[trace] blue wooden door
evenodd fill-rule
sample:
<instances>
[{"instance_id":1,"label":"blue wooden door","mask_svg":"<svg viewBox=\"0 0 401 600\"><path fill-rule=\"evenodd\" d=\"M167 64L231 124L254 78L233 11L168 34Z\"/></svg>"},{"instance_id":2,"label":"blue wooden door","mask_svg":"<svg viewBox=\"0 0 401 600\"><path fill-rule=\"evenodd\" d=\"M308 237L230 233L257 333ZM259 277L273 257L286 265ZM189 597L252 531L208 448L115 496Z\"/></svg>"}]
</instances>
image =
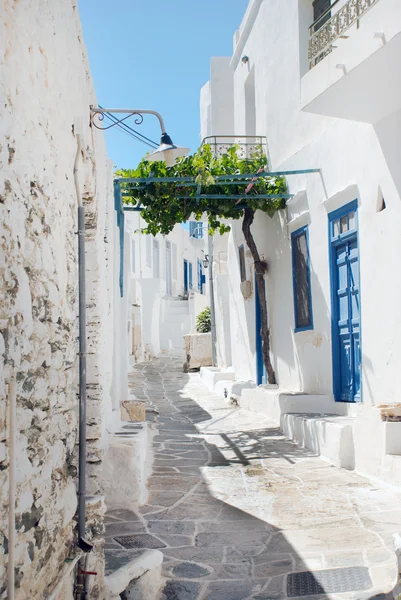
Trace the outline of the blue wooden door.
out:
<instances>
[{"instance_id":1,"label":"blue wooden door","mask_svg":"<svg viewBox=\"0 0 401 600\"><path fill-rule=\"evenodd\" d=\"M361 366L360 329L360 297L359 274L359 256L357 231L356 208L353 204L351 211L348 207L330 215L331 241L332 319L333 367L334 396L337 401L353 402L360 399L361 378L360 373ZM348 211L344 215L344 209Z\"/></svg>"},{"instance_id":2,"label":"blue wooden door","mask_svg":"<svg viewBox=\"0 0 401 600\"><path fill-rule=\"evenodd\" d=\"M261 325L261 314L259 297L257 289L256 280L255 276L255 337L256 359L256 365L257 385L266 384L267 382L267 377L266 370L263 358L262 348Z\"/></svg>"},{"instance_id":3,"label":"blue wooden door","mask_svg":"<svg viewBox=\"0 0 401 600\"><path fill-rule=\"evenodd\" d=\"M184 259L184 292L188 292L188 261Z\"/></svg>"}]
</instances>

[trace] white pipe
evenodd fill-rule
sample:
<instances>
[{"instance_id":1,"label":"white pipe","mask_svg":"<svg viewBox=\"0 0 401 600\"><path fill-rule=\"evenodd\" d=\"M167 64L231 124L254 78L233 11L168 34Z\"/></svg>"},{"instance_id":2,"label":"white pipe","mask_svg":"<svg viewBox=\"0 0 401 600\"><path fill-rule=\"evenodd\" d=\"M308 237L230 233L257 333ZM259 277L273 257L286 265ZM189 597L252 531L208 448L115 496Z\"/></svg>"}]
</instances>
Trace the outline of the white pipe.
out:
<instances>
[{"instance_id":1,"label":"white pipe","mask_svg":"<svg viewBox=\"0 0 401 600\"><path fill-rule=\"evenodd\" d=\"M62 569L59 581L51 594L48 598L48 600L56 600L58 593L64 584L65 580L72 572L75 566L79 559L83 556L83 552L79 552L72 560L71 562L65 563Z\"/></svg>"},{"instance_id":2,"label":"white pipe","mask_svg":"<svg viewBox=\"0 0 401 600\"><path fill-rule=\"evenodd\" d=\"M8 388L9 422L9 519L8 542L8 600L14 600L15 584L15 494L15 482L16 468L15 459L16 437L16 381L14 373L11 377Z\"/></svg>"}]
</instances>

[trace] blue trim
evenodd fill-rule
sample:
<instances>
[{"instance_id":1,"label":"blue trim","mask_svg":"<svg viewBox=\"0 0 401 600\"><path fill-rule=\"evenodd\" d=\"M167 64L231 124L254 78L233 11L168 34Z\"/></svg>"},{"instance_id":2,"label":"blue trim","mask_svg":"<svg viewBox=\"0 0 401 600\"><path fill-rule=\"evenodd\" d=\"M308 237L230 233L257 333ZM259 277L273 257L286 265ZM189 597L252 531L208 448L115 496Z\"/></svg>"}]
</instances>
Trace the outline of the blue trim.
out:
<instances>
[{"instance_id":1,"label":"blue trim","mask_svg":"<svg viewBox=\"0 0 401 600\"><path fill-rule=\"evenodd\" d=\"M294 316L295 324L294 332L296 333L304 331L313 330L314 329L312 303L312 293L310 271L310 262L309 239L309 233L308 224L291 233L292 260L292 268L293 290ZM298 314L296 298L296 292L297 286L296 287L295 267L294 269L295 262L294 239L300 236L305 234L307 253L307 267L308 289L308 306L310 319L310 323L308 326L298 327Z\"/></svg>"},{"instance_id":2,"label":"blue trim","mask_svg":"<svg viewBox=\"0 0 401 600\"><path fill-rule=\"evenodd\" d=\"M117 225L119 229L120 263L119 275L119 279L120 297L123 297L124 293L124 226L125 218L122 200L120 180L114 180L114 207L116 211L117 215Z\"/></svg>"},{"instance_id":3,"label":"blue trim","mask_svg":"<svg viewBox=\"0 0 401 600\"><path fill-rule=\"evenodd\" d=\"M188 292L188 262L185 258L183 262L184 268L184 292Z\"/></svg>"},{"instance_id":4,"label":"blue trim","mask_svg":"<svg viewBox=\"0 0 401 600\"><path fill-rule=\"evenodd\" d=\"M338 339L337 292L335 282L337 278L336 265L336 250L338 246L343 244L348 241L356 239L358 251L358 271L360 266L359 247L358 206L358 200L356 199L328 214L329 267L331 306L331 326L332 348L332 368L333 390L334 397L337 402L356 403L362 401L362 378L361 359L360 362L360 391L356 394L352 400L344 400L340 398L341 384L341 380L339 376L341 374L340 361L340 351ZM355 213L355 228L342 234L335 236L333 222L354 211ZM360 357L362 357L361 302L361 296L360 275L359 278L359 329Z\"/></svg>"}]
</instances>

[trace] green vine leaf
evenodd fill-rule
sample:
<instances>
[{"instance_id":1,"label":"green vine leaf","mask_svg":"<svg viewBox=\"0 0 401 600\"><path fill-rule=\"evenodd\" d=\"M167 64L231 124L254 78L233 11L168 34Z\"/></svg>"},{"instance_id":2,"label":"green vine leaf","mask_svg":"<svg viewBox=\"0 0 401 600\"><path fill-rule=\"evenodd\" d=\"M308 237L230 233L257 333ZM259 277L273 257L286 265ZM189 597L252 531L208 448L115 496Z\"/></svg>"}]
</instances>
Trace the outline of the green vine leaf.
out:
<instances>
[{"instance_id":1,"label":"green vine leaf","mask_svg":"<svg viewBox=\"0 0 401 600\"><path fill-rule=\"evenodd\" d=\"M206 214L210 233L225 233L231 229L225 221L229 219L240 219L243 215L246 207L265 212L270 216L285 207L286 202L285 198L260 198L260 195L285 194L287 190L285 178L275 176L266 176L255 178L251 183L233 179L228 186L226 182L219 183L216 178L220 176L227 176L239 174L254 174L268 169L267 159L261 148L256 148L249 158L240 158L238 151L240 146L234 145L227 150L225 154L215 157L209 145L205 145L192 155L180 158L173 167L167 167L164 162L149 162L144 158L136 169L121 169L116 171L115 176L121 178L121 187L124 203L142 207L141 215L147 224L146 232L154 235L161 233L166 235L171 232L175 225L193 218L199 220ZM165 177L178 178L189 178L188 181L165 182L156 180ZM124 182L124 179L156 179L150 182ZM239 202L227 197L244 194ZM202 195L208 195L207 199L196 195L200 185Z\"/></svg>"}]
</instances>

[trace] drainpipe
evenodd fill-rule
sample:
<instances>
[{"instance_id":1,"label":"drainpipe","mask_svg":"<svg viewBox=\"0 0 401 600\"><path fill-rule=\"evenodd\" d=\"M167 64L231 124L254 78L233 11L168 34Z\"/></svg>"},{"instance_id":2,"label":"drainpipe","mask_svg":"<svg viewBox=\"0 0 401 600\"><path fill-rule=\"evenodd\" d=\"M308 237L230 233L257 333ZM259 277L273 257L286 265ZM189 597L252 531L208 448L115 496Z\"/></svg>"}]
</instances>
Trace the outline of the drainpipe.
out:
<instances>
[{"instance_id":1,"label":"drainpipe","mask_svg":"<svg viewBox=\"0 0 401 600\"><path fill-rule=\"evenodd\" d=\"M209 285L210 301L211 323L212 354L212 365L213 367L217 366L216 337L216 331L215 310L214 295L213 272L213 236L209 234L209 225L208 227L208 243L209 265Z\"/></svg>"},{"instance_id":2,"label":"drainpipe","mask_svg":"<svg viewBox=\"0 0 401 600\"><path fill-rule=\"evenodd\" d=\"M79 290L79 449L78 472L78 545L83 551L88 552L93 549L93 545L86 541L85 537L86 523L86 509L85 505L86 497L86 289L85 266L85 213L79 186L78 167L82 149L81 140L81 136L74 127L76 134L77 146L77 150L74 163L74 178L76 194L78 205L78 268Z\"/></svg>"},{"instance_id":3,"label":"drainpipe","mask_svg":"<svg viewBox=\"0 0 401 600\"><path fill-rule=\"evenodd\" d=\"M9 518L8 541L8 600L14 600L15 582L15 482L16 468L15 459L16 437L16 381L14 373L11 377L8 388L9 420Z\"/></svg>"}]
</instances>

